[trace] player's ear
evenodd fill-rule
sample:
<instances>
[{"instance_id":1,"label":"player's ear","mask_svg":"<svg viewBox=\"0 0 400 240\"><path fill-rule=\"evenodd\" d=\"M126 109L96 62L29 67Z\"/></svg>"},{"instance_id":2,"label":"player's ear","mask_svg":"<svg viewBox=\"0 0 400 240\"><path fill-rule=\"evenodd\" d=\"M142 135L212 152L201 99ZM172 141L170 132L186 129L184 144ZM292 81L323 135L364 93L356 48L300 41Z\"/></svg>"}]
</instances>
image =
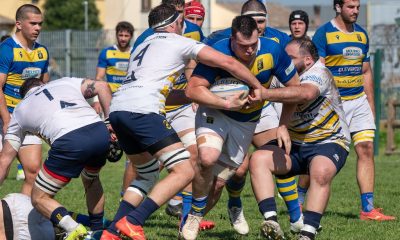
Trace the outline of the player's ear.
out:
<instances>
[{"instance_id":1,"label":"player's ear","mask_svg":"<svg viewBox=\"0 0 400 240\"><path fill-rule=\"evenodd\" d=\"M22 28L21 24L22 26L22 22L19 20L17 21L16 22L16 28L17 30L21 30Z\"/></svg>"},{"instance_id":2,"label":"player's ear","mask_svg":"<svg viewBox=\"0 0 400 240\"><path fill-rule=\"evenodd\" d=\"M337 13L341 13L341 8L339 4L337 4L335 5L336 11Z\"/></svg>"}]
</instances>

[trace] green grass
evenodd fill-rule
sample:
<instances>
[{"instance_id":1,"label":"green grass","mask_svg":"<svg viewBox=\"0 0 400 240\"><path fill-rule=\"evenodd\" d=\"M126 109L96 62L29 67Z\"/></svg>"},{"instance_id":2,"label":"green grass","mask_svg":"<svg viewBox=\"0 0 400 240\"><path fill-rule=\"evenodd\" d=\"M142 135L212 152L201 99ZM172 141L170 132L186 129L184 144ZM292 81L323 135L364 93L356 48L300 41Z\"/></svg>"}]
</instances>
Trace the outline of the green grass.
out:
<instances>
[{"instance_id":1,"label":"green grass","mask_svg":"<svg viewBox=\"0 0 400 240\"><path fill-rule=\"evenodd\" d=\"M358 220L360 205L359 195L355 175L356 160L354 152L352 152L345 166L333 182L331 198L327 209L322 221L323 230L317 239L400 239L400 221L388 222L366 222ZM201 233L199 239L262 239L259 233L259 228L262 218L252 193L249 181L248 180L242 196L245 210L245 214L250 226L250 234L246 237L235 234L230 226L226 210L227 195L225 191L218 204L206 218L216 222L217 226L214 230ZM376 206L385 208L385 213L391 214L400 217L400 185L400 160L398 156L386 156L382 155L376 158L375 202ZM109 164L103 170L101 176L106 195L106 216L111 219L118 206L119 195L124 163L120 161L119 163ZM177 220L166 215L163 207L146 222L145 229L148 239L177 239ZM70 210L86 213L85 196L80 180L76 179L57 195L57 199ZM15 180L16 168L15 161L8 178L0 189L0 198L8 193L19 191L22 182ZM288 216L283 202L277 198L279 213L279 222L290 239Z\"/></svg>"}]
</instances>

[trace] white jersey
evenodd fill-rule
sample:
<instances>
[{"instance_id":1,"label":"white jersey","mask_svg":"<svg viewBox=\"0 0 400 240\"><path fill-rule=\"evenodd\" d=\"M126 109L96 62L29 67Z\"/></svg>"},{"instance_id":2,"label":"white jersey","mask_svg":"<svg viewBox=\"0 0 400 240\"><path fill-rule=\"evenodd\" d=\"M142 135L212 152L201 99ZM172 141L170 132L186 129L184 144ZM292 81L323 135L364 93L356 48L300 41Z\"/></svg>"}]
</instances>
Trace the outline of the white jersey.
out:
<instances>
[{"instance_id":1,"label":"white jersey","mask_svg":"<svg viewBox=\"0 0 400 240\"><path fill-rule=\"evenodd\" d=\"M294 113L289 126L289 131L292 141L296 144L309 144L332 143L337 143L347 150L350 142L350 134L346 123L343 109L338 90L333 79L333 77L329 70L319 61L300 76L300 82L303 84L312 84L318 87L320 94L318 98L311 102L298 105Z\"/></svg>"},{"instance_id":2,"label":"white jersey","mask_svg":"<svg viewBox=\"0 0 400 240\"><path fill-rule=\"evenodd\" d=\"M23 100L17 105L12 115L11 121L6 134L5 139L9 139L21 142L26 133L31 133L39 136L50 144L63 135L76 129L83 127L101 120L92 107L88 104L81 91L81 86L83 79L79 78L71 78L65 77L41 86L30 89Z\"/></svg>"},{"instance_id":3,"label":"white jersey","mask_svg":"<svg viewBox=\"0 0 400 240\"><path fill-rule=\"evenodd\" d=\"M172 87L175 82L183 72L186 64L192 59L196 59L198 53L205 45L197 41L172 33L155 33L147 38L144 42L139 45L131 55L127 77L120 88L113 95L111 107L111 112L118 111L127 111L146 114L150 113L165 114L165 101Z\"/></svg>"}]
</instances>

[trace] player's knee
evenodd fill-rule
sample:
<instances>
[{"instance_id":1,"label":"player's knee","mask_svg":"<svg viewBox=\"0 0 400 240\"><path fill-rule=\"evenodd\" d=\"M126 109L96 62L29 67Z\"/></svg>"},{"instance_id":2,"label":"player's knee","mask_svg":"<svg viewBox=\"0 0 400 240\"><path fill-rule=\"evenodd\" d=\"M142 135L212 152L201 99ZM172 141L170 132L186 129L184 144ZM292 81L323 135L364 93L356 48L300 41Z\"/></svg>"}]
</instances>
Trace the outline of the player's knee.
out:
<instances>
[{"instance_id":1,"label":"player's knee","mask_svg":"<svg viewBox=\"0 0 400 240\"><path fill-rule=\"evenodd\" d=\"M221 192L225 186L226 184L226 180L222 179L217 177L215 181L215 191L217 192Z\"/></svg>"},{"instance_id":2,"label":"player's knee","mask_svg":"<svg viewBox=\"0 0 400 240\"><path fill-rule=\"evenodd\" d=\"M365 142L360 142L355 146L357 154L358 154L359 159L362 159L369 160L373 158L373 142L369 141L363 141Z\"/></svg>"},{"instance_id":3,"label":"player's knee","mask_svg":"<svg viewBox=\"0 0 400 240\"><path fill-rule=\"evenodd\" d=\"M200 165L205 168L210 168L214 166L217 163L219 154L214 153L215 149L207 148L209 149L200 149L199 151L199 155Z\"/></svg>"},{"instance_id":4,"label":"player's knee","mask_svg":"<svg viewBox=\"0 0 400 240\"><path fill-rule=\"evenodd\" d=\"M223 139L220 138L220 137L208 134L203 134L197 138L198 146L199 149L198 152L201 166L207 168L214 166L218 159L221 153L223 144Z\"/></svg>"},{"instance_id":5,"label":"player's knee","mask_svg":"<svg viewBox=\"0 0 400 240\"><path fill-rule=\"evenodd\" d=\"M311 177L311 181L313 181L320 186L325 186L330 185L332 179L334 175L334 170L329 168L322 168L317 171L313 172Z\"/></svg>"},{"instance_id":6,"label":"player's knee","mask_svg":"<svg viewBox=\"0 0 400 240\"><path fill-rule=\"evenodd\" d=\"M137 177L133 181L127 189L127 191L131 191L143 197L147 196L147 195L152 188L158 180L159 176L159 162L157 159L153 159L147 163L140 165L135 165L137 173Z\"/></svg>"}]
</instances>

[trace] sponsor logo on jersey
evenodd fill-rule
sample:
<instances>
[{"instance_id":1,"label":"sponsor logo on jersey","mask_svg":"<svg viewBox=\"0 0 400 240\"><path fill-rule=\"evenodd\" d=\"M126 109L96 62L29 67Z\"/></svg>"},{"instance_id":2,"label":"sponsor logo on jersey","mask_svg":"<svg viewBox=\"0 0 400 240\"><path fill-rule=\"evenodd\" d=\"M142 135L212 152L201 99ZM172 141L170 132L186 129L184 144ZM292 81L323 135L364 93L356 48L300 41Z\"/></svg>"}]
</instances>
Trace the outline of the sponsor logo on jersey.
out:
<instances>
[{"instance_id":1,"label":"sponsor logo on jersey","mask_svg":"<svg viewBox=\"0 0 400 240\"><path fill-rule=\"evenodd\" d=\"M206 119L206 123L211 124L213 124L214 120L214 118L210 116L207 116Z\"/></svg>"},{"instance_id":2,"label":"sponsor logo on jersey","mask_svg":"<svg viewBox=\"0 0 400 240\"><path fill-rule=\"evenodd\" d=\"M348 47L343 49L343 55L345 59L353 60L358 59L362 57L362 49L357 47Z\"/></svg>"},{"instance_id":3,"label":"sponsor logo on jersey","mask_svg":"<svg viewBox=\"0 0 400 240\"><path fill-rule=\"evenodd\" d=\"M22 79L36 78L40 78L41 73L41 69L39 68L31 67L27 67L29 68L25 68L22 73L21 76Z\"/></svg>"},{"instance_id":4,"label":"sponsor logo on jersey","mask_svg":"<svg viewBox=\"0 0 400 240\"><path fill-rule=\"evenodd\" d=\"M38 52L38 57L39 59L43 59L43 55L41 51L39 49Z\"/></svg>"},{"instance_id":5,"label":"sponsor logo on jersey","mask_svg":"<svg viewBox=\"0 0 400 240\"><path fill-rule=\"evenodd\" d=\"M288 75L293 71L295 66L294 65L292 61L290 65L285 71L285 74Z\"/></svg>"},{"instance_id":6,"label":"sponsor logo on jersey","mask_svg":"<svg viewBox=\"0 0 400 240\"><path fill-rule=\"evenodd\" d=\"M129 63L127 62L116 62L115 67L116 69L122 71L126 72L128 71L128 67Z\"/></svg>"},{"instance_id":7,"label":"sponsor logo on jersey","mask_svg":"<svg viewBox=\"0 0 400 240\"><path fill-rule=\"evenodd\" d=\"M357 34L357 37L358 41L362 42L362 38L360 34Z\"/></svg>"}]
</instances>

